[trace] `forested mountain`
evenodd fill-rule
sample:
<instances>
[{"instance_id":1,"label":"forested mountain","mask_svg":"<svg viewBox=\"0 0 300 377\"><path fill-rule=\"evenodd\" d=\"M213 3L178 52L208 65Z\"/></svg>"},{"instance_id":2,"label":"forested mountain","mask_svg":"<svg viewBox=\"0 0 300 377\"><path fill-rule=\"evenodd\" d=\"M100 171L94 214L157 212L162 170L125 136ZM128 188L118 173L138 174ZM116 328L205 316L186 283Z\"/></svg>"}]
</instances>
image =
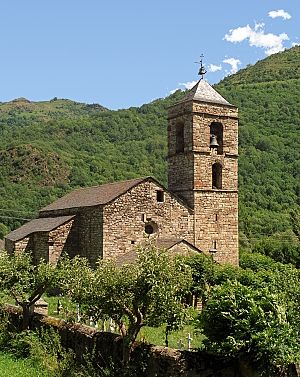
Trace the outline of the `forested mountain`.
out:
<instances>
[{"instance_id":1,"label":"forested mountain","mask_svg":"<svg viewBox=\"0 0 300 377\"><path fill-rule=\"evenodd\" d=\"M169 97L156 100L141 107L115 111L108 110L97 104L89 105L54 98L48 102L31 102L22 98L0 105L0 221L11 228L18 226L26 219L33 217L38 209L75 187L92 185L139 176L152 175L166 184L167 122L167 107L182 97L184 92L178 91ZM229 101L240 108L240 155L239 174L240 184L240 218L241 230L250 240L278 232L282 238L284 232L290 228L289 211L300 203L300 46L269 57L221 81L215 88Z\"/></svg>"}]
</instances>

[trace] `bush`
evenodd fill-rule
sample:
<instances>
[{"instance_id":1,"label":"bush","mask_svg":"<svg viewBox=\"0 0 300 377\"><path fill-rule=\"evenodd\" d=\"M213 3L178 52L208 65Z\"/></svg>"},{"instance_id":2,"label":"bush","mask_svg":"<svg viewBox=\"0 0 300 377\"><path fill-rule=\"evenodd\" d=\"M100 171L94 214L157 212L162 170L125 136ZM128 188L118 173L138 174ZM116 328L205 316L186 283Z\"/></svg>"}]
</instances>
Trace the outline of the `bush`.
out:
<instances>
[{"instance_id":1,"label":"bush","mask_svg":"<svg viewBox=\"0 0 300 377\"><path fill-rule=\"evenodd\" d=\"M284 369L290 364L299 361L300 357L299 333L298 325L289 320L293 315L292 309L286 301L284 295L273 293L267 288L256 289L252 287L247 287L238 282L228 282L220 286L215 287L201 314L201 320L204 333L207 337L206 345L209 350L228 356L246 356L264 375L273 376L278 376L278 366Z\"/></svg>"}]
</instances>

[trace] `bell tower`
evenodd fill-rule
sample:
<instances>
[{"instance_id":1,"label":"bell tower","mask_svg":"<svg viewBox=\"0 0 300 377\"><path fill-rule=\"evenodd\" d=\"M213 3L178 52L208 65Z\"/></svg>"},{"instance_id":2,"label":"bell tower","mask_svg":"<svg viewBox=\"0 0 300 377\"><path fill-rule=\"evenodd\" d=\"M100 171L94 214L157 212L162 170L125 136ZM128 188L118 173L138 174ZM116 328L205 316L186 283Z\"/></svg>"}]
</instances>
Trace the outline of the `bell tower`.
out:
<instances>
[{"instance_id":1,"label":"bell tower","mask_svg":"<svg viewBox=\"0 0 300 377\"><path fill-rule=\"evenodd\" d=\"M203 67L201 63L200 73L202 77L181 101L169 108L168 119L168 189L184 200L194 211L193 217L194 229L194 245L207 254L211 254L218 263L238 264L238 109L227 101L203 79Z\"/></svg>"}]
</instances>

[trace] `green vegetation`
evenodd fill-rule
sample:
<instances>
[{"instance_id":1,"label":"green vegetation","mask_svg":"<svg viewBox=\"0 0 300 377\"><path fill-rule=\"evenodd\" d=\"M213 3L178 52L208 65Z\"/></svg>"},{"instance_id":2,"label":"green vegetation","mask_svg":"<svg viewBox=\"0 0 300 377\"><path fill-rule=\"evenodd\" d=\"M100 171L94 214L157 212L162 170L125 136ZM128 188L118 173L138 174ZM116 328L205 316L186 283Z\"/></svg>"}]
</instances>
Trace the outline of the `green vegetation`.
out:
<instances>
[{"instance_id":1,"label":"green vegetation","mask_svg":"<svg viewBox=\"0 0 300 377\"><path fill-rule=\"evenodd\" d=\"M183 300L184 296L189 292L191 284L191 272L188 266L179 259L170 257L166 252L158 251L150 245L139 250L136 263L119 267L112 261L99 260L95 271L90 268L86 259L77 257L71 260L67 259L61 261L61 272L60 287L74 302L80 305L82 310L97 323L104 318L111 318L117 325L123 340L123 353L122 360L124 365L128 364L134 344L141 330L146 324L156 326L166 324L165 335L167 342L169 332L180 327L184 322L186 312Z\"/></svg>"},{"instance_id":2,"label":"green vegetation","mask_svg":"<svg viewBox=\"0 0 300 377\"><path fill-rule=\"evenodd\" d=\"M300 310L300 274L298 269L291 265L277 262L271 258L255 253L242 253L239 267L217 265L203 255L193 258L190 262L193 267L194 275L194 289L198 289L204 301L203 311L201 312L199 326L206 338L204 342L206 350L226 356L235 356L242 360L246 360L251 366L263 376L273 376L284 375L290 364L300 362L300 334L299 330Z\"/></svg>"},{"instance_id":3,"label":"green vegetation","mask_svg":"<svg viewBox=\"0 0 300 377\"><path fill-rule=\"evenodd\" d=\"M126 370L131 377L147 365L147 345L141 361L129 362L135 340L163 344L166 340L174 347L182 347L179 343L180 339L186 349L187 333L193 338L193 347L227 357L234 357L244 362L262 376L274 377L280 375L284 376L293 363L300 363L300 270L291 264L278 262L270 257L257 253L242 252L239 266L219 265L209 256L199 254L189 257L169 258L165 252L155 250L150 247L139 251L138 263L117 268L112 262L99 260L96 270L91 270L85 259L77 257L72 260L62 259L60 267L57 271L57 283L68 294L74 304L80 304L81 312L88 319L92 316L94 322L110 318L116 323L123 341L123 351L122 364L116 360L104 370L100 368L97 372L92 365L77 365L73 352L62 347L59 336L52 330L28 331L22 326L18 329L11 326L6 311L0 311L0 352L12 353L19 358L28 358L31 364L52 375L59 376L119 376ZM2 283L0 293L17 296L15 291L28 294L27 254L20 254L18 263L11 257L16 270L13 274L10 268L1 269L1 281L18 281L9 290ZM192 291L204 305L202 311L197 313L191 308L186 308L186 298ZM40 281L47 280L48 272L41 262L39 278L31 278ZM72 310L70 303L64 298L64 303ZM293 215L294 221L298 224L298 216ZM25 264L25 275L22 279Z\"/></svg>"},{"instance_id":4,"label":"green vegetation","mask_svg":"<svg viewBox=\"0 0 300 377\"><path fill-rule=\"evenodd\" d=\"M92 185L139 176L152 175L166 185L167 121L167 107L183 97L183 92L178 91L172 95L137 108L114 111L108 110L98 105L87 105L55 98L49 102L30 102L24 99L0 104L0 222L13 229L34 216L40 208L76 187ZM240 109L240 132L239 136L240 152L239 177L241 238L243 245L252 246L263 236L276 236L278 241L291 241L291 233L285 232L292 229L289 212L300 205L300 155L299 140L300 74L299 69L300 47L296 46L279 54L273 55L225 79L216 86L217 90ZM8 230L0 226L2 234Z\"/></svg>"},{"instance_id":5,"label":"green vegetation","mask_svg":"<svg viewBox=\"0 0 300 377\"><path fill-rule=\"evenodd\" d=\"M46 370L44 373L38 366L32 365L31 361L27 359L16 359L12 354L8 353L0 352L0 373L1 377L50 377Z\"/></svg>"},{"instance_id":6,"label":"green vegetation","mask_svg":"<svg viewBox=\"0 0 300 377\"><path fill-rule=\"evenodd\" d=\"M0 292L3 294L13 298L16 304L22 308L23 319L22 322L22 330L28 329L30 317L30 307L35 304L36 301L40 299L43 293L54 284L58 276L58 270L52 265L43 261L36 265L34 265L30 253L17 253L11 256L10 256L4 251L0 251Z\"/></svg>"}]
</instances>

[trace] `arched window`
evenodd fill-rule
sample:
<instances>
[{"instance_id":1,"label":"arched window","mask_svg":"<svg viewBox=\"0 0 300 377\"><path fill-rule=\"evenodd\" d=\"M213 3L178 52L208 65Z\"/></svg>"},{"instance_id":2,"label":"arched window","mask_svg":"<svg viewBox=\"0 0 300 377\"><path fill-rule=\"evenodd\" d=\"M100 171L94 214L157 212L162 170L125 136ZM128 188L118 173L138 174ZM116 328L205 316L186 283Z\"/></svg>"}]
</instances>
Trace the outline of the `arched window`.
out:
<instances>
[{"instance_id":1,"label":"arched window","mask_svg":"<svg viewBox=\"0 0 300 377\"><path fill-rule=\"evenodd\" d=\"M219 163L214 163L212 166L212 188L215 189L222 189L222 165Z\"/></svg>"},{"instance_id":2,"label":"arched window","mask_svg":"<svg viewBox=\"0 0 300 377\"><path fill-rule=\"evenodd\" d=\"M182 123L178 123L176 126L176 153L179 153L184 152L184 124Z\"/></svg>"},{"instance_id":3,"label":"arched window","mask_svg":"<svg viewBox=\"0 0 300 377\"><path fill-rule=\"evenodd\" d=\"M217 154L223 154L223 126L222 124L217 122L213 122L210 126L210 142L211 144L212 140L216 140L218 144L217 150Z\"/></svg>"}]
</instances>

